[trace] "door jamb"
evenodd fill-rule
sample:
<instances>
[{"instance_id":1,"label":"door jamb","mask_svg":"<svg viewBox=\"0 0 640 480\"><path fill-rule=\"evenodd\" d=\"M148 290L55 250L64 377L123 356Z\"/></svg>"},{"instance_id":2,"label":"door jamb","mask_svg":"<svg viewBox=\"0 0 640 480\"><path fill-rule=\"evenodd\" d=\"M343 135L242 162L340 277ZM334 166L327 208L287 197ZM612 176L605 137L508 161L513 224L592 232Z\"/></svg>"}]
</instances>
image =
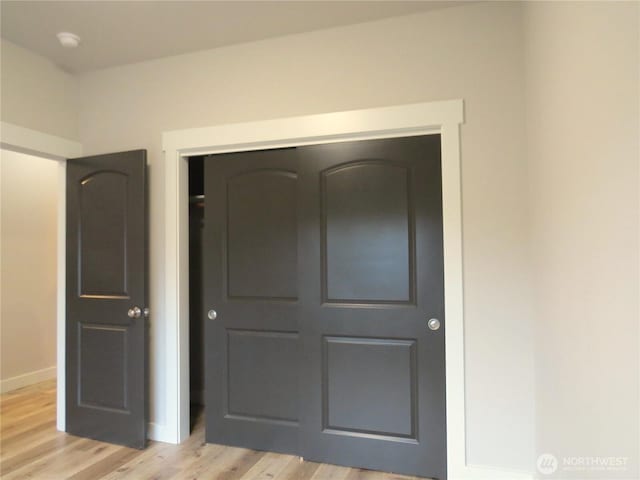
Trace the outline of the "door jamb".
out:
<instances>
[{"instance_id":1,"label":"door jamb","mask_svg":"<svg viewBox=\"0 0 640 480\"><path fill-rule=\"evenodd\" d=\"M447 462L449 478L467 478L474 475L466 461L465 396L464 369L464 341L460 145L459 126L464 122L464 101L452 100L322 114L163 132L163 150L165 154L165 284L166 354L167 362L165 371L167 408L164 440L179 443L189 437L189 352L188 245L188 173L187 158L191 156L354 140L401 137L439 133L441 137L442 161L444 258L445 281L446 355Z\"/></svg>"},{"instance_id":2,"label":"door jamb","mask_svg":"<svg viewBox=\"0 0 640 480\"><path fill-rule=\"evenodd\" d=\"M82 156L82 145L77 142L5 122L0 122L0 147L6 150L18 152L58 161L58 195L57 228L57 283L56 287L57 303L56 326L57 360L57 375L56 426L59 431L65 431L66 426L65 409L65 353L66 345L65 336L66 314L66 171L66 159Z\"/></svg>"}]
</instances>

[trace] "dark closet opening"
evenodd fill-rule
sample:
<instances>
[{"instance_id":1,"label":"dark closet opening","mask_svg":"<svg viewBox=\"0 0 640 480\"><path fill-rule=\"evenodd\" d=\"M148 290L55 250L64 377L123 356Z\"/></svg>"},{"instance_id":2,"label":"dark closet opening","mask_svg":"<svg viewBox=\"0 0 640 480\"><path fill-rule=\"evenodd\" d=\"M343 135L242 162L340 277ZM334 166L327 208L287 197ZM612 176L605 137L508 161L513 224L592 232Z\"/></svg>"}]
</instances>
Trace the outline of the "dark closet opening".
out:
<instances>
[{"instance_id":1,"label":"dark closet opening","mask_svg":"<svg viewBox=\"0 0 640 480\"><path fill-rule=\"evenodd\" d=\"M190 304L189 313L190 396L191 402L190 408L191 426L192 430L197 420L204 412L204 311L202 289L203 279L202 262L202 239L204 224L204 157L190 157L188 164L189 168L189 300Z\"/></svg>"}]
</instances>

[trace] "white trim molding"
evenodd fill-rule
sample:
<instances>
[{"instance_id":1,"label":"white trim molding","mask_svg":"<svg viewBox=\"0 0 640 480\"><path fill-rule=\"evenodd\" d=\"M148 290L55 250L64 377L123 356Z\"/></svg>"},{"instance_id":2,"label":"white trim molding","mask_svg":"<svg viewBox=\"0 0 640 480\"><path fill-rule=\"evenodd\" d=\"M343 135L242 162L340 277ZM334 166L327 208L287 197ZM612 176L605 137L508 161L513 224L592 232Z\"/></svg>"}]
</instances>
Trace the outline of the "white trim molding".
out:
<instances>
[{"instance_id":1,"label":"white trim molding","mask_svg":"<svg viewBox=\"0 0 640 480\"><path fill-rule=\"evenodd\" d=\"M66 159L82 156L82 147L80 143L34 130L4 122L0 122L0 146L4 149L28 154L58 161L58 204L57 237L57 325L56 333L57 343L57 429L64 432L66 428L65 407L65 351L66 347L65 334L66 306L65 286L66 282Z\"/></svg>"},{"instance_id":2,"label":"white trim molding","mask_svg":"<svg viewBox=\"0 0 640 480\"><path fill-rule=\"evenodd\" d=\"M57 377L57 430L66 432L66 172L67 164L65 159L58 161L58 200L57 223L57 326L56 330L57 342L57 364L58 368Z\"/></svg>"},{"instance_id":3,"label":"white trim molding","mask_svg":"<svg viewBox=\"0 0 640 480\"><path fill-rule=\"evenodd\" d=\"M4 394L11 391L27 386L40 382L54 378L56 378L56 366L52 366L44 369L30 372L2 380L0 383L0 393Z\"/></svg>"},{"instance_id":4,"label":"white trim molding","mask_svg":"<svg viewBox=\"0 0 640 480\"><path fill-rule=\"evenodd\" d=\"M447 326L445 338L446 370L448 477L454 479L498 478L523 479L531 477L525 474L469 466L466 461L463 284L462 241L461 171L459 126L464 120L464 100L443 101L314 115L165 132L162 137L165 156L165 282L166 353L167 363L165 372L167 408L165 416L167 421L162 430L164 437L155 439L177 443L187 440L189 433L188 245L188 157L196 155L286 147L353 140L400 137L430 134L441 134L442 162L444 254L445 277L445 311Z\"/></svg>"},{"instance_id":5,"label":"white trim molding","mask_svg":"<svg viewBox=\"0 0 640 480\"><path fill-rule=\"evenodd\" d=\"M79 143L66 139L12 124L4 122L0 122L0 140L2 148L19 152L31 154L36 156L61 160L80 156L82 152L82 147Z\"/></svg>"}]
</instances>

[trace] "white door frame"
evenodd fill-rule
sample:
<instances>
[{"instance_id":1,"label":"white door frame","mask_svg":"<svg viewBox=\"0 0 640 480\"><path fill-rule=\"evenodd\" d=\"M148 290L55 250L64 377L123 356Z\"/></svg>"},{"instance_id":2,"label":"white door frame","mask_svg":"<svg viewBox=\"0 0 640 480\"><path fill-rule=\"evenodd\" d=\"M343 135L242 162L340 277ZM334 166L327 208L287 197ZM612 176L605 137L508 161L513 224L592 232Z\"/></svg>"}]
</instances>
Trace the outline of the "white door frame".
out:
<instances>
[{"instance_id":1,"label":"white door frame","mask_svg":"<svg viewBox=\"0 0 640 480\"><path fill-rule=\"evenodd\" d=\"M166 432L172 435L170 441L183 442L189 435L189 353L188 236L188 175L187 158L195 155L285 147L352 140L400 137L439 133L441 137L442 163L445 296L446 399L448 468L449 478L480 478L484 474L466 464L463 293L460 157L459 125L463 122L463 99L341 112L165 132L163 136L163 149L165 153L165 266L166 282L165 289L166 349L167 413ZM496 471L485 472L496 479Z\"/></svg>"},{"instance_id":2,"label":"white door frame","mask_svg":"<svg viewBox=\"0 0 640 480\"><path fill-rule=\"evenodd\" d=\"M57 430L65 431L66 422L65 415L65 369L66 347L65 336L66 314L66 188L66 159L82 156L82 145L77 142L26 128L5 122L0 122L0 147L4 149L50 159L58 161L58 190L57 235L57 310L56 318L57 366Z\"/></svg>"}]
</instances>

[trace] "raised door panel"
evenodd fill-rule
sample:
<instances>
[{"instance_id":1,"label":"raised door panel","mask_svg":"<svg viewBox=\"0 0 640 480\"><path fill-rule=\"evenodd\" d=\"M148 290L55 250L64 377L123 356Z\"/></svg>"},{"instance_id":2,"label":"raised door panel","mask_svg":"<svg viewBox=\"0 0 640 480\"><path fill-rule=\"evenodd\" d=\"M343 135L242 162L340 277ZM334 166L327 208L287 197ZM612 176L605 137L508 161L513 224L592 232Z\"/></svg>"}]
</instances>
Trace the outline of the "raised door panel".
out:
<instances>
[{"instance_id":1,"label":"raised door panel","mask_svg":"<svg viewBox=\"0 0 640 480\"><path fill-rule=\"evenodd\" d=\"M78 262L79 266L79 295L83 297L127 297L127 192L128 178L123 172L101 171L92 174L81 180L78 190L79 214Z\"/></svg>"},{"instance_id":2,"label":"raised door panel","mask_svg":"<svg viewBox=\"0 0 640 480\"><path fill-rule=\"evenodd\" d=\"M415 340L407 340L327 336L323 338L323 431L335 434L403 441L416 440L417 420L417 389Z\"/></svg>"},{"instance_id":3,"label":"raised door panel","mask_svg":"<svg viewBox=\"0 0 640 480\"><path fill-rule=\"evenodd\" d=\"M227 181L227 241L228 297L241 300L261 299L292 300L297 299L297 232L296 191L297 185L295 172L273 169L261 169L234 176Z\"/></svg>"},{"instance_id":4,"label":"raised door panel","mask_svg":"<svg viewBox=\"0 0 640 480\"><path fill-rule=\"evenodd\" d=\"M126 328L85 324L78 324L78 355L79 375L78 404L83 407L88 407L102 409L116 409L128 414L127 383L128 372L127 357L128 334Z\"/></svg>"},{"instance_id":5,"label":"raised door panel","mask_svg":"<svg viewBox=\"0 0 640 480\"><path fill-rule=\"evenodd\" d=\"M298 423L297 361L298 337L297 333L242 330L228 329L228 404L227 415L242 419L269 422L280 422Z\"/></svg>"},{"instance_id":6,"label":"raised door panel","mask_svg":"<svg viewBox=\"0 0 640 480\"><path fill-rule=\"evenodd\" d=\"M324 302L365 304L370 303L411 303L414 297L413 264L413 244L410 181L410 170L405 166L383 161L372 160L343 164L321 173L321 177L323 278Z\"/></svg>"}]
</instances>

